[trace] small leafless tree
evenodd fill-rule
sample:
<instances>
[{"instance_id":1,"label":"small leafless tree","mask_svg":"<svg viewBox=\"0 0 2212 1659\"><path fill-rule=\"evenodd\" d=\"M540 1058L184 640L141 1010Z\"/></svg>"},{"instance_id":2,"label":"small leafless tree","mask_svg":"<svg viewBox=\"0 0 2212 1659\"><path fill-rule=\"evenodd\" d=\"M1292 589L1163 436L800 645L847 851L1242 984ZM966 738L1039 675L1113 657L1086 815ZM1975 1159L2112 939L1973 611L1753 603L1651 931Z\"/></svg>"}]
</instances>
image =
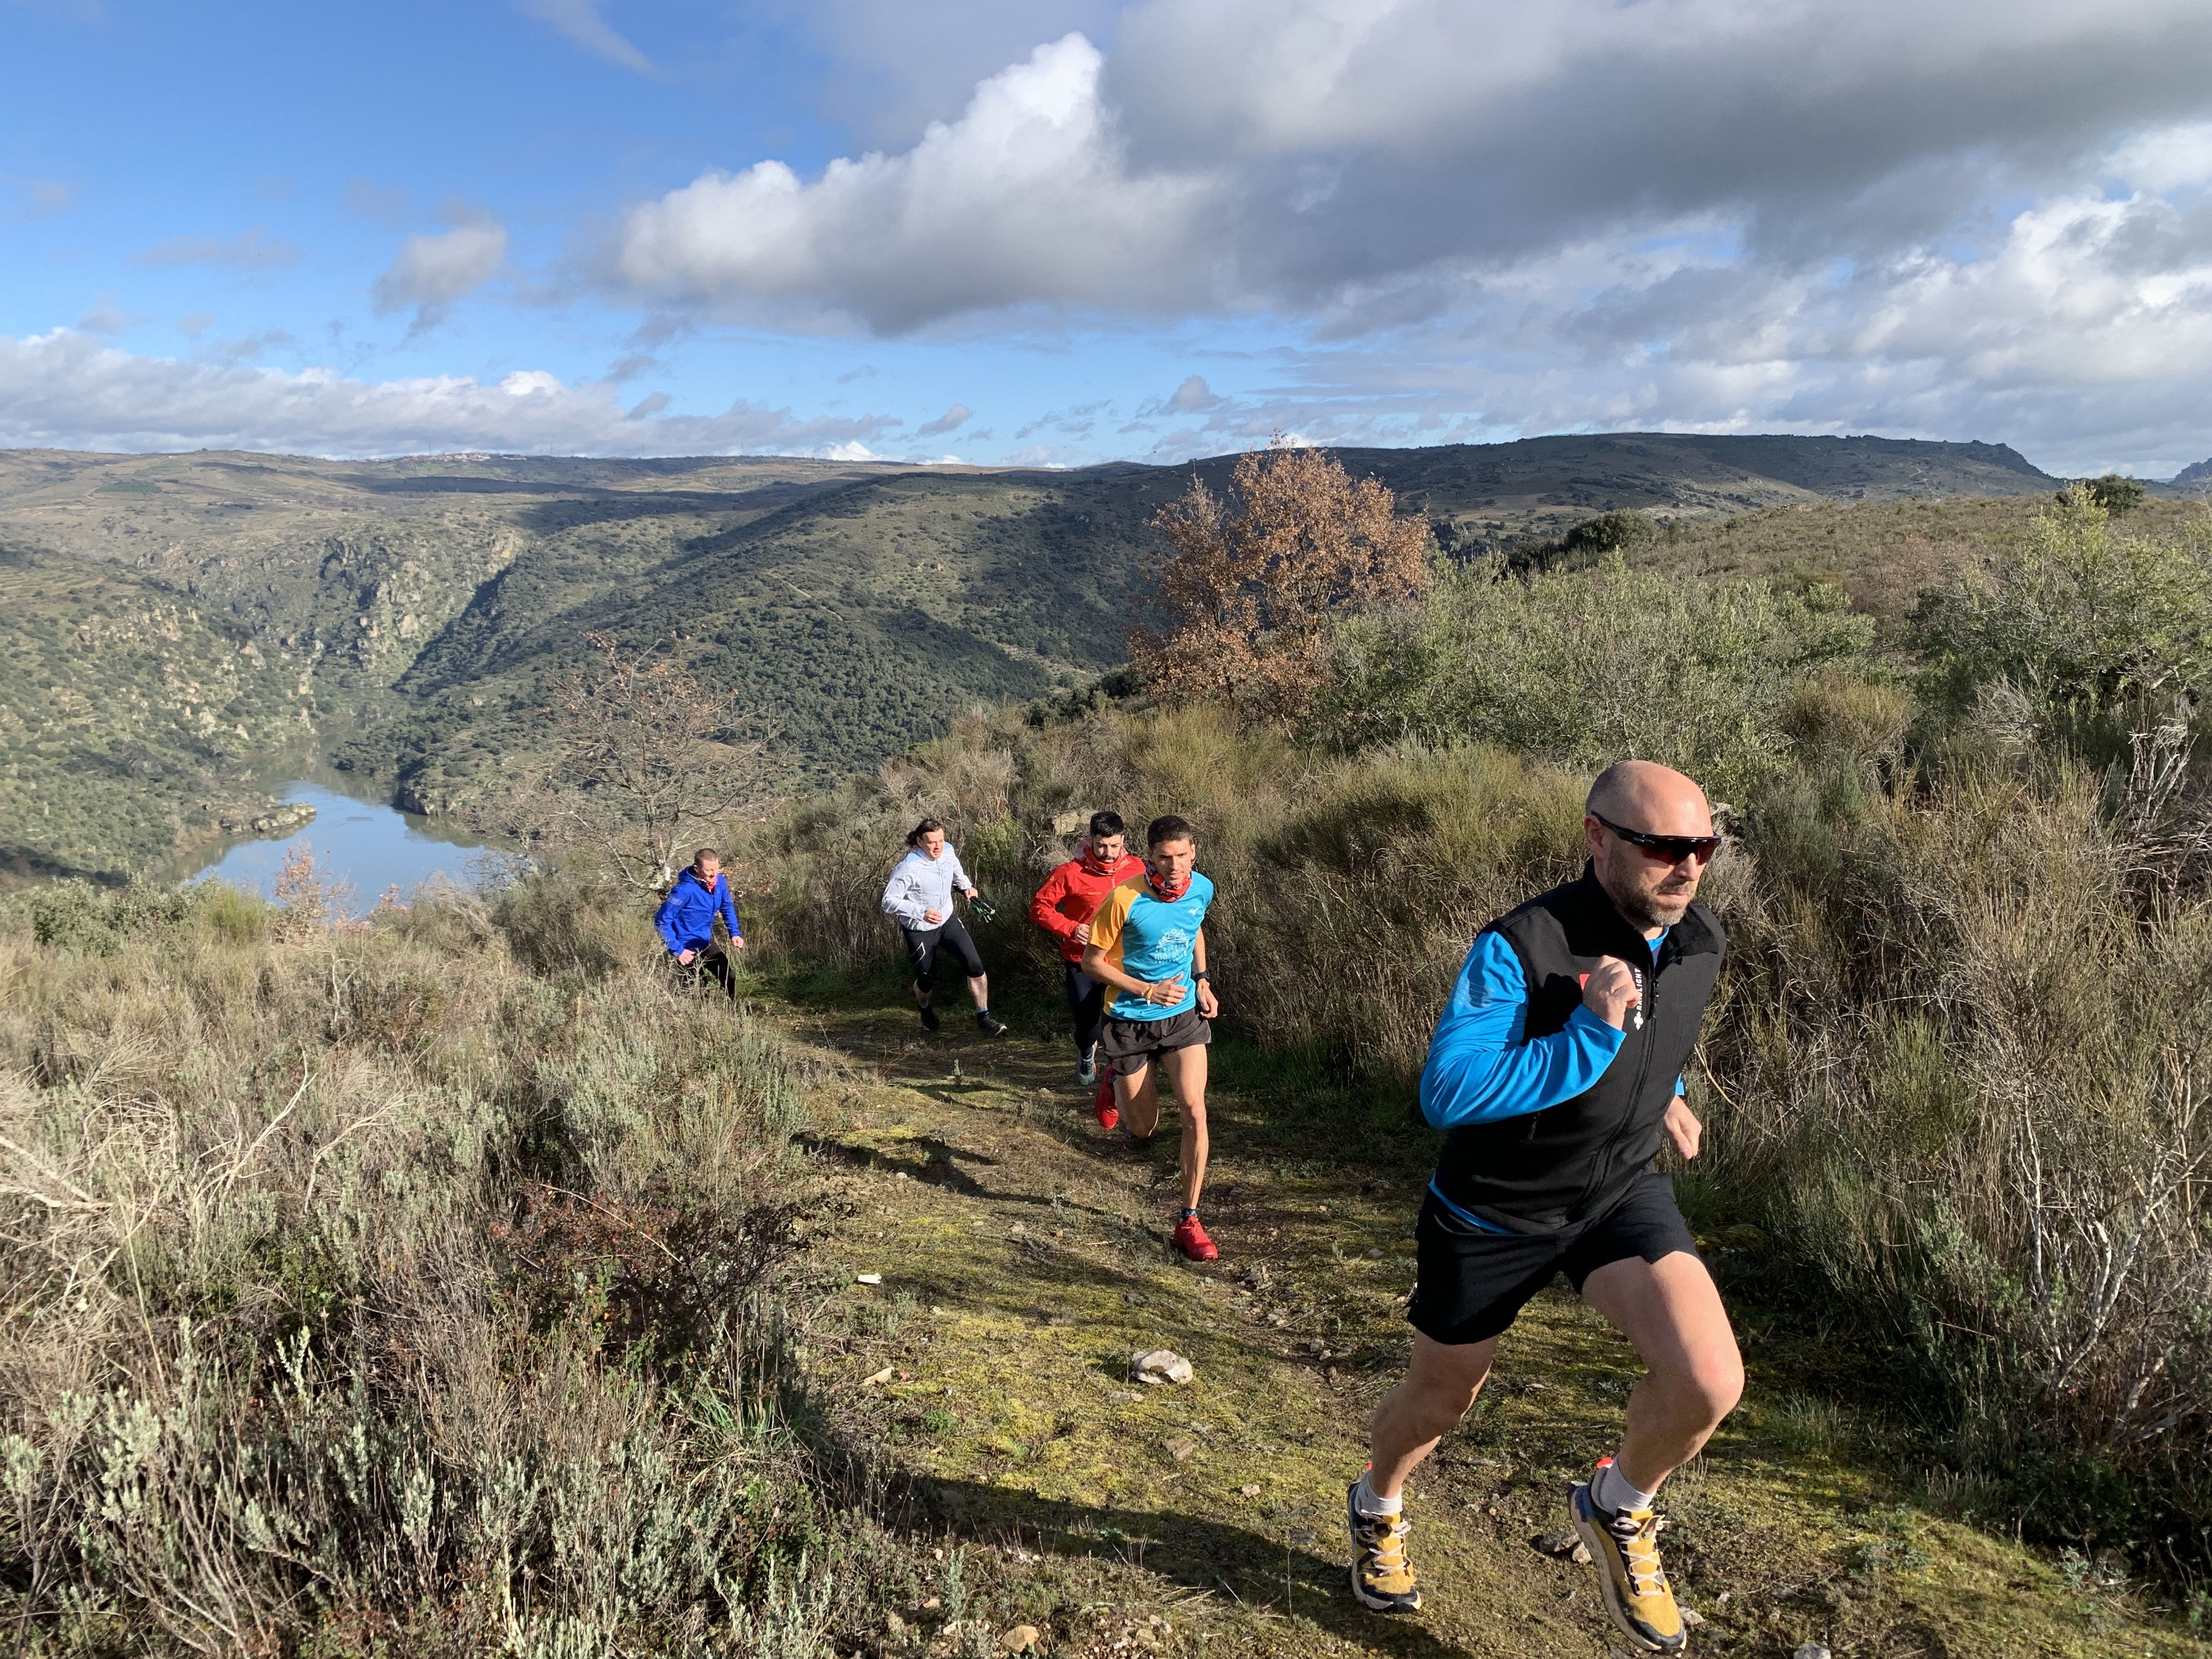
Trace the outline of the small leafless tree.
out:
<instances>
[{"instance_id":1,"label":"small leafless tree","mask_svg":"<svg viewBox=\"0 0 2212 1659\"><path fill-rule=\"evenodd\" d=\"M734 812L763 796L769 779L764 737L729 696L706 685L661 647L631 655L607 634L585 635L599 661L560 678L550 688L552 703L562 721L563 746L544 779L551 840L580 848L610 872L640 889L665 890L690 858L691 848Z\"/></svg>"},{"instance_id":2,"label":"small leafless tree","mask_svg":"<svg viewBox=\"0 0 2212 1659\"><path fill-rule=\"evenodd\" d=\"M1393 492L1373 477L1354 482L1339 461L1325 452L1291 446L1279 435L1267 451L1243 453L1236 461L1229 501L1218 498L1199 480L1152 520L1176 550L1161 571L1158 601L1165 626L1132 632L1132 660L1164 702L1221 702L1255 724L1291 724L1307 714L1325 670L1332 613L1410 598L1426 586L1429 530L1424 519L1397 515Z\"/></svg>"}]
</instances>

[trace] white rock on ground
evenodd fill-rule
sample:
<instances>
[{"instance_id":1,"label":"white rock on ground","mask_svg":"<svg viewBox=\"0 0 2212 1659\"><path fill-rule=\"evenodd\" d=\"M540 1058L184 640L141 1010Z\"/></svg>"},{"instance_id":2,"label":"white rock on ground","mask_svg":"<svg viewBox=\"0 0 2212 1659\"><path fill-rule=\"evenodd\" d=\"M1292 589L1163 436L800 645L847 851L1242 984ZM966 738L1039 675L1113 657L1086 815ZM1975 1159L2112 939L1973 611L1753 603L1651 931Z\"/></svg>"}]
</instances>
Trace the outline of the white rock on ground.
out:
<instances>
[{"instance_id":1,"label":"white rock on ground","mask_svg":"<svg viewBox=\"0 0 2212 1659\"><path fill-rule=\"evenodd\" d=\"M1160 1349L1137 1354L1132 1363L1132 1380L1151 1385L1189 1383L1194 1377L1194 1369L1188 1359L1170 1350Z\"/></svg>"}]
</instances>

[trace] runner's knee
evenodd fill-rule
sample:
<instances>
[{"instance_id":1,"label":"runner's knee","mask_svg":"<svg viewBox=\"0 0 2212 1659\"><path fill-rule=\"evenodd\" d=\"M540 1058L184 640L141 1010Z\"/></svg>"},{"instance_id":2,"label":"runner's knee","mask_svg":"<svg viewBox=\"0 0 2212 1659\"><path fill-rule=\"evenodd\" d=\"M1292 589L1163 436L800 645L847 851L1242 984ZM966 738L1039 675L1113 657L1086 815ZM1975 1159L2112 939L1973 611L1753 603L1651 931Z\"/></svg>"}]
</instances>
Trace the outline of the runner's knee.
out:
<instances>
[{"instance_id":1,"label":"runner's knee","mask_svg":"<svg viewBox=\"0 0 2212 1659\"><path fill-rule=\"evenodd\" d=\"M1428 1432L1439 1435L1448 1431L1463 1420L1476 1401L1484 1377L1469 1380L1462 1376L1447 1376L1425 1378L1416 1392L1413 1405L1414 1413Z\"/></svg>"},{"instance_id":2,"label":"runner's knee","mask_svg":"<svg viewBox=\"0 0 2212 1659\"><path fill-rule=\"evenodd\" d=\"M1709 1428L1717 1425L1739 1403L1745 1382L1741 1357L1731 1348L1692 1353L1683 1368L1662 1380L1668 1391L1686 1412L1693 1408Z\"/></svg>"}]
</instances>

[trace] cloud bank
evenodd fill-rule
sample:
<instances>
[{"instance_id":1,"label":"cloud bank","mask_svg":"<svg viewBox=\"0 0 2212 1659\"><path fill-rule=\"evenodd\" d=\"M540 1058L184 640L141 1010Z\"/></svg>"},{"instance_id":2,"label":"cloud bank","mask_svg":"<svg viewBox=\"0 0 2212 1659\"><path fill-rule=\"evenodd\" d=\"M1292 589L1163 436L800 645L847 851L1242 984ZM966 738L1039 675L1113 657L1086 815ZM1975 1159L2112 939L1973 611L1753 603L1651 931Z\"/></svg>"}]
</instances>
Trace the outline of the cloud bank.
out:
<instances>
[{"instance_id":1,"label":"cloud bank","mask_svg":"<svg viewBox=\"0 0 2212 1659\"><path fill-rule=\"evenodd\" d=\"M611 384L569 385L544 372L516 372L491 385L459 375L377 383L349 379L326 368L293 373L142 356L71 331L0 340L0 444L125 451L240 449L357 457L472 449L624 456L759 453L865 458L870 442L901 423L893 417L802 418L786 410L739 401L716 416L669 416L650 398L626 413Z\"/></svg>"},{"instance_id":2,"label":"cloud bank","mask_svg":"<svg viewBox=\"0 0 2212 1659\"><path fill-rule=\"evenodd\" d=\"M879 335L1262 318L1285 329L1280 409L1353 425L1505 429L1638 422L1863 428L1888 420L1939 434L2043 428L2083 453L2160 430L2168 458L2212 444L2170 424L2206 422L2206 274L2212 251L2212 41L2200 0L1865 2L1849 8L1797 0L1146 0L1120 17L1113 56L1073 33L982 80L958 116L933 123L908 146L837 160L809 179L776 161L704 175L629 212L607 258L618 293L702 317ZM1207 412L1150 407L1139 419Z\"/></svg>"}]
</instances>

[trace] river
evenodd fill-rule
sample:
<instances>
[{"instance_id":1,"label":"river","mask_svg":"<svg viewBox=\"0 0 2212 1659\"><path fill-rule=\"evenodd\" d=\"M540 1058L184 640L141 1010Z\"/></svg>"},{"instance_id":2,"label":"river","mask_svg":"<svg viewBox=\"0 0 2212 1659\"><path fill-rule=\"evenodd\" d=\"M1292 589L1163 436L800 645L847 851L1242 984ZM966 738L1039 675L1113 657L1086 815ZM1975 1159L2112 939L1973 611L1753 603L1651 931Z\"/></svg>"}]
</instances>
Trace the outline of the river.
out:
<instances>
[{"instance_id":1,"label":"river","mask_svg":"<svg viewBox=\"0 0 2212 1659\"><path fill-rule=\"evenodd\" d=\"M288 836L240 839L216 848L200 849L195 859L160 872L167 881L210 878L270 896L285 862L303 848L312 852L317 874L347 889L346 909L356 914L369 909L391 889L404 899L426 880L441 877L466 887L508 854L432 818L403 812L385 801L343 793L347 775L319 770L319 775L276 786L271 792L282 801L303 803L315 808L315 819Z\"/></svg>"}]
</instances>

